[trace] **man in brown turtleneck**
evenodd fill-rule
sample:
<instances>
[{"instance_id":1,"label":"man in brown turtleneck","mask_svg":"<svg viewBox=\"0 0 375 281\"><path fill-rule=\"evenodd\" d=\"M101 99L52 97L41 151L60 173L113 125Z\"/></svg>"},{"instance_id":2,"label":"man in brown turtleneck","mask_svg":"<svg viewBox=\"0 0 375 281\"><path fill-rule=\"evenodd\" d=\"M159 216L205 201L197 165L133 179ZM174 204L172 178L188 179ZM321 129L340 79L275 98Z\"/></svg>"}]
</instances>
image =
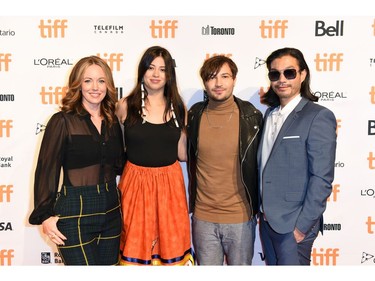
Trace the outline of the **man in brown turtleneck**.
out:
<instances>
[{"instance_id":1,"label":"man in brown turtleneck","mask_svg":"<svg viewBox=\"0 0 375 281\"><path fill-rule=\"evenodd\" d=\"M254 251L255 231L257 222L256 217L258 210L257 162L256 155L262 123L262 113L249 102L242 100L232 95L238 70L236 65L230 58L223 56L215 56L205 61L201 68L200 73L208 99L195 104L190 108L188 116L188 141L189 199L190 210L193 214L192 219L192 228L193 242L198 265L251 265Z\"/></svg>"}]
</instances>

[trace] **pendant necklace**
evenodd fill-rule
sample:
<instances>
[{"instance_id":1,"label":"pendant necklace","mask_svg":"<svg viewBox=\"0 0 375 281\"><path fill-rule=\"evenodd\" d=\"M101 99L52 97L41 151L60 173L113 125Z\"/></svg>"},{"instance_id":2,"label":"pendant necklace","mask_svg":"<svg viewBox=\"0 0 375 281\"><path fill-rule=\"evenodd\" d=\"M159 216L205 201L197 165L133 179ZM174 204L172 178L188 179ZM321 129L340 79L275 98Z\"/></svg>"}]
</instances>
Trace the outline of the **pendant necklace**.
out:
<instances>
[{"instance_id":1,"label":"pendant necklace","mask_svg":"<svg viewBox=\"0 0 375 281\"><path fill-rule=\"evenodd\" d=\"M208 110L209 112L208 105L206 111L206 115L209 127L211 128L220 129L222 128L229 123L232 117L234 112L235 104L234 104L232 108L232 110L228 119L228 120L221 125L212 125L209 118L209 115Z\"/></svg>"}]
</instances>

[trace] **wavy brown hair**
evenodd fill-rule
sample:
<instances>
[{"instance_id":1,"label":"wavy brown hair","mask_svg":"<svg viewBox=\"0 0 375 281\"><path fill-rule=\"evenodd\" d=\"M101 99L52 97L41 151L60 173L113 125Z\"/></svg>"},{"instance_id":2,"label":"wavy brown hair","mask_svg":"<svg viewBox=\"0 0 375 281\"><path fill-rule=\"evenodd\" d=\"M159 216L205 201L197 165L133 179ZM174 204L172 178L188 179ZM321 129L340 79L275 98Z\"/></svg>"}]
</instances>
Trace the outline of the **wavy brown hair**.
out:
<instances>
[{"instance_id":1,"label":"wavy brown hair","mask_svg":"<svg viewBox=\"0 0 375 281\"><path fill-rule=\"evenodd\" d=\"M95 64L102 68L105 74L107 90L106 96L101 103L100 108L100 112L104 119L106 123L110 126L119 121L115 115L115 110L116 102L118 101L117 92L115 87L111 69L108 65L104 60L97 56L89 56L81 59L75 64L69 76L68 85L68 89L66 95L62 100L61 111L69 113L69 112L73 112L79 115L82 115L86 113L86 111L83 106L82 101L81 85L82 85L84 73L88 67Z\"/></svg>"},{"instance_id":2,"label":"wavy brown hair","mask_svg":"<svg viewBox=\"0 0 375 281\"><path fill-rule=\"evenodd\" d=\"M200 70L200 75L204 83L205 82L206 82L217 75L221 68L225 63L227 63L232 73L232 78L235 79L237 75L238 71L238 69L236 65L232 59L223 55L218 55L210 58L206 60L205 61Z\"/></svg>"}]
</instances>

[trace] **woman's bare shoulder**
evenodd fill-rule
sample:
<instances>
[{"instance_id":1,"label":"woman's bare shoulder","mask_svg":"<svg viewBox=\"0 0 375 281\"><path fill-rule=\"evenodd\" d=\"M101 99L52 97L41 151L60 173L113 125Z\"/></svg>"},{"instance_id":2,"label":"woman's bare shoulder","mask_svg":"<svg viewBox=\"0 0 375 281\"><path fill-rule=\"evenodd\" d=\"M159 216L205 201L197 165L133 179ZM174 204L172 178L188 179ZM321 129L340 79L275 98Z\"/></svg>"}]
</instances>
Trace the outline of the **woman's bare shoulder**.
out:
<instances>
[{"instance_id":1,"label":"woman's bare shoulder","mask_svg":"<svg viewBox=\"0 0 375 281\"><path fill-rule=\"evenodd\" d=\"M124 98L119 99L117 103L116 104L116 108L115 112L117 116L121 122L122 124L125 120L127 115L127 97L122 97Z\"/></svg>"}]
</instances>

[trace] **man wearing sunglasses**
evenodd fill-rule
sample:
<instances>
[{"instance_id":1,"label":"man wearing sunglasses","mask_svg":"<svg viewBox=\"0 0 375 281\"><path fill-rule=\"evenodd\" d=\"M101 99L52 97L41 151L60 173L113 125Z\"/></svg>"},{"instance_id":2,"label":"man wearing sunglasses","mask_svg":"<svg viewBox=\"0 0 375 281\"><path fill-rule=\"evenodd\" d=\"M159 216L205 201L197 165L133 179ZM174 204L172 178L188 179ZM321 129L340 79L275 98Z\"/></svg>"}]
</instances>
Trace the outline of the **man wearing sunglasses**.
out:
<instances>
[{"instance_id":1,"label":"man wearing sunglasses","mask_svg":"<svg viewBox=\"0 0 375 281\"><path fill-rule=\"evenodd\" d=\"M267 58L266 62L270 84L269 89L262 98L262 102L269 106L264 115L264 127L258 151L260 211L259 220L260 228L260 236L265 259L267 265L310 265L311 252L313 244L323 224L323 214L326 208L326 202L331 193L334 176L334 169L336 149L336 119L332 111L316 103L319 99L312 94L310 87L310 71L302 53L296 48L283 48L275 51Z\"/></svg>"}]
</instances>

